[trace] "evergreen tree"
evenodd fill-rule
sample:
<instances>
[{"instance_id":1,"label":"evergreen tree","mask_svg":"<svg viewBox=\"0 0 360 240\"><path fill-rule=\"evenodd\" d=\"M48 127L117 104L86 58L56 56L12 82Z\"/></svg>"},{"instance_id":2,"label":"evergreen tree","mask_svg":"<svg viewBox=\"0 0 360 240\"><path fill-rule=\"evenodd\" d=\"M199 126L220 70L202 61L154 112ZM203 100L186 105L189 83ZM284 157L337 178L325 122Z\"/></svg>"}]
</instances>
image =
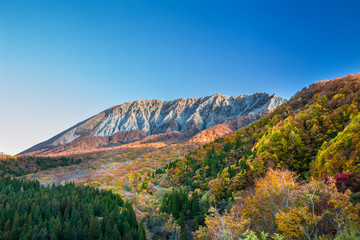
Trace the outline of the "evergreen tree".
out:
<instances>
[{"instance_id":1,"label":"evergreen tree","mask_svg":"<svg viewBox=\"0 0 360 240\"><path fill-rule=\"evenodd\" d=\"M118 229L116 225L114 225L113 228L111 237L113 237L110 239L116 240L121 239L121 237Z\"/></svg>"},{"instance_id":2,"label":"evergreen tree","mask_svg":"<svg viewBox=\"0 0 360 240\"><path fill-rule=\"evenodd\" d=\"M187 240L188 238L187 233L187 229L185 219L184 211L182 211L180 212L180 216L178 222L178 223L181 229L181 233L182 237L183 240Z\"/></svg>"},{"instance_id":3,"label":"evergreen tree","mask_svg":"<svg viewBox=\"0 0 360 240\"><path fill-rule=\"evenodd\" d=\"M144 226L142 222L139 223L138 235L138 239L141 240L146 240L146 234Z\"/></svg>"},{"instance_id":4,"label":"evergreen tree","mask_svg":"<svg viewBox=\"0 0 360 240\"><path fill-rule=\"evenodd\" d=\"M92 216L90 221L89 230L90 239L95 240L97 240L99 238L100 232L100 227L99 222L97 217Z\"/></svg>"},{"instance_id":5,"label":"evergreen tree","mask_svg":"<svg viewBox=\"0 0 360 240\"><path fill-rule=\"evenodd\" d=\"M71 223L66 222L64 226L63 237L64 240L73 240L72 232L72 228L70 224Z\"/></svg>"}]
</instances>

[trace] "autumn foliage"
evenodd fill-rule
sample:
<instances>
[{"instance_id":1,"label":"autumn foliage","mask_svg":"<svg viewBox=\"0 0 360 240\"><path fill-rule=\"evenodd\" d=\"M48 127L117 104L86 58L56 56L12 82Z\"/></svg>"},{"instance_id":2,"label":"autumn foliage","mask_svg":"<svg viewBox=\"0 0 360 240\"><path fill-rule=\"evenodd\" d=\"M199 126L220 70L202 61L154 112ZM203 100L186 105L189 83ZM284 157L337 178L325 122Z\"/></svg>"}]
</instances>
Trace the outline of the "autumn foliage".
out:
<instances>
[{"instance_id":1,"label":"autumn foliage","mask_svg":"<svg viewBox=\"0 0 360 240\"><path fill-rule=\"evenodd\" d=\"M268 168L287 169L293 171L303 179L308 179L312 176L317 177L323 177L343 172L360 172L359 144L360 140L360 75L358 74L328 81L317 82L297 93L292 99L280 106L271 113L250 125L227 137L217 139L213 143L206 145L190 154L177 163L175 168L168 172L173 184L178 186L185 185L193 189L199 188L203 191L211 190L217 202L226 197L228 189L241 190L251 185L252 179L264 176ZM235 169L235 175L226 176L226 172L229 165Z\"/></svg>"},{"instance_id":2,"label":"autumn foliage","mask_svg":"<svg viewBox=\"0 0 360 240\"><path fill-rule=\"evenodd\" d=\"M274 237L279 234L286 239L313 239L323 236L331 236L347 228L351 222L358 221L358 216L359 206L355 205L350 202L350 191L348 190L343 193L337 190L335 179L331 178L328 182L312 179L308 182L299 182L294 172L269 169L265 177L256 180L255 187L253 192L249 192L248 196L243 198L240 204L236 204L227 214L220 215L214 210L207 216L205 221L206 227L200 227L200 229L196 234L197 239L239 239L248 229L258 233L265 232Z\"/></svg>"}]
</instances>

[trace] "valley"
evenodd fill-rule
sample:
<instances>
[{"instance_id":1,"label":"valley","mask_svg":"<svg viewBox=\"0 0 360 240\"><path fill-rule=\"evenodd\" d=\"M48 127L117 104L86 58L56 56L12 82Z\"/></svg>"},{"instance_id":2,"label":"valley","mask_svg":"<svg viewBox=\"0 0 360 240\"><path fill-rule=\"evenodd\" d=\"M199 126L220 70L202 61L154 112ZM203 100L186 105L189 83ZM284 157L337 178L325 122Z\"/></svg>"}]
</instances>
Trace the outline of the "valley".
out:
<instances>
[{"instance_id":1,"label":"valley","mask_svg":"<svg viewBox=\"0 0 360 240\"><path fill-rule=\"evenodd\" d=\"M108 191L120 196L131 204L137 219L144 227L138 234L143 231L148 239L223 239L218 237L226 232L232 239L247 235L247 240L258 233L271 235L275 239L294 238L314 237L313 232L301 232L302 223L296 227L286 220L292 218L293 211L303 211L293 221L303 221L310 215L308 190L319 199L313 207L318 214L332 213L327 217L311 215L316 224L311 226L321 235L331 237L339 218L343 229L348 226L352 233L338 230L337 234L358 234L357 229L357 213L360 209L360 182L358 165L360 82L360 75L356 74L328 81L317 82L299 92L288 101L278 101L279 105L270 105L278 100L270 100L262 107L235 118L230 118L201 130L194 125L183 130L171 130L167 132L143 135L135 129L115 133L111 136L83 136L66 143L61 140L58 146L45 145L63 138L63 133L30 149L20 156L4 158L16 166L17 159L30 159L32 169L20 170L18 179L37 181L44 187L52 187L72 184ZM280 206L287 193L283 191L291 191L293 203L285 208ZM39 168L45 158L54 162L44 169ZM227 222L221 229L217 227L217 222ZM318 225L329 226L329 230L319 229ZM268 208L273 208L276 214L266 213ZM257 219L272 221L271 226ZM24 164L18 169L27 169ZM214 101L220 96L215 94ZM3 172L5 176L12 172Z\"/></svg>"},{"instance_id":2,"label":"valley","mask_svg":"<svg viewBox=\"0 0 360 240\"><path fill-rule=\"evenodd\" d=\"M148 236L155 238L164 231L163 227L169 222L165 219L161 220L160 226L162 230L156 234L151 226L151 218L162 218L159 207L163 197L171 191L172 181L162 174L164 167L183 158L188 154L201 146L221 137L231 134L237 130L250 124L273 110L286 101L276 96L256 94L250 97L240 96L237 101L239 101L237 108L241 109L240 113L226 113L227 118L218 117L225 114L221 108L229 103L227 99L237 99L233 97L228 97L217 94L212 96L199 99L191 99L192 102L201 101L201 107L206 109L201 115L208 115L208 119L219 119L208 124L208 128L199 127L197 122L193 122L183 130L169 129L164 133L154 133L147 136L141 131L137 129L130 129L118 132L108 136L85 136L78 138L69 138L70 133L75 136L74 128L32 148L24 152L21 156L35 157L70 158L79 159L80 163L67 166L56 167L42 171L38 171L22 176L21 179L40 181L43 186L63 185L69 183L74 183L81 186L88 186L111 191L120 195L125 199L132 202L139 221L145 222L148 226ZM86 126L95 121L99 122L98 115L92 119L85 121ZM177 115L173 115L175 119L167 118L168 124L172 124L182 120L175 121ZM199 104L196 108L190 111L195 113L199 111ZM174 102L176 107L181 101L188 102L181 99ZM45 145L53 141L53 146ZM141 112L146 111L140 106ZM142 118L140 113L136 118ZM183 105L182 109L189 109ZM229 105L229 109L233 108ZM213 117L209 117L211 113Z\"/></svg>"}]
</instances>

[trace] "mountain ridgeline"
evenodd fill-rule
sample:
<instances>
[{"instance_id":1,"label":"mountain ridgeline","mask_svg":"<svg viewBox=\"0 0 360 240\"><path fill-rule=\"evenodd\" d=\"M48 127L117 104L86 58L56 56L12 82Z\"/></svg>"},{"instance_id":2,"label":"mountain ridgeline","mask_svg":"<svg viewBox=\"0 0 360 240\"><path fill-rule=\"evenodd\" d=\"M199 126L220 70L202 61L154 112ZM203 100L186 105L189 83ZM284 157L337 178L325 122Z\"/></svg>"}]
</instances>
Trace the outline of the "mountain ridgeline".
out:
<instances>
[{"instance_id":1,"label":"mountain ridgeline","mask_svg":"<svg viewBox=\"0 0 360 240\"><path fill-rule=\"evenodd\" d=\"M242 117L250 116L252 117L244 120L247 124L258 119L274 109L286 101L278 96L264 93L258 93L251 95L231 96L226 96L218 94L206 97L198 98L179 99L171 101L149 100L139 100L112 107L74 126L52 138L29 149L21 153L31 155L50 155L76 149L80 151L92 148L107 147L116 146L141 140L151 135L164 135L174 133L178 133L177 138L182 140L188 139L203 130L218 124L227 123L238 120Z\"/></svg>"}]
</instances>

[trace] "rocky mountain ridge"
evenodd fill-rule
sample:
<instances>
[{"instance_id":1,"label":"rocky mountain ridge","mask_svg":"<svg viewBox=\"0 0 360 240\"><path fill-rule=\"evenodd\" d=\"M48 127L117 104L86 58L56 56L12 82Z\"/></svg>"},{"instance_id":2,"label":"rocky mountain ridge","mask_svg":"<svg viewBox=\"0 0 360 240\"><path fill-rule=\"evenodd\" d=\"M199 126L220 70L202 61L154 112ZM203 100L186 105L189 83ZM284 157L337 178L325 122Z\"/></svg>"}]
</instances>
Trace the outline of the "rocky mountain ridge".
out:
<instances>
[{"instance_id":1,"label":"rocky mountain ridge","mask_svg":"<svg viewBox=\"0 0 360 240\"><path fill-rule=\"evenodd\" d=\"M286 101L276 95L270 95L266 93L256 93L252 95L228 96L217 94L210 96L198 98L183 98L171 101L151 100L138 100L133 102L129 102L112 107L74 126L50 139L34 146L20 154L41 155L63 152L75 147L80 150L97 148L106 146L107 147L129 143L145 139L149 142L157 141L158 137L150 137L156 135L161 135L164 142L167 138L180 140L189 139L201 131L219 124L226 124L233 131L238 129L245 124L235 124L247 116L252 116L246 119L246 125L258 119ZM221 133L213 135L216 136L221 135Z\"/></svg>"}]
</instances>

